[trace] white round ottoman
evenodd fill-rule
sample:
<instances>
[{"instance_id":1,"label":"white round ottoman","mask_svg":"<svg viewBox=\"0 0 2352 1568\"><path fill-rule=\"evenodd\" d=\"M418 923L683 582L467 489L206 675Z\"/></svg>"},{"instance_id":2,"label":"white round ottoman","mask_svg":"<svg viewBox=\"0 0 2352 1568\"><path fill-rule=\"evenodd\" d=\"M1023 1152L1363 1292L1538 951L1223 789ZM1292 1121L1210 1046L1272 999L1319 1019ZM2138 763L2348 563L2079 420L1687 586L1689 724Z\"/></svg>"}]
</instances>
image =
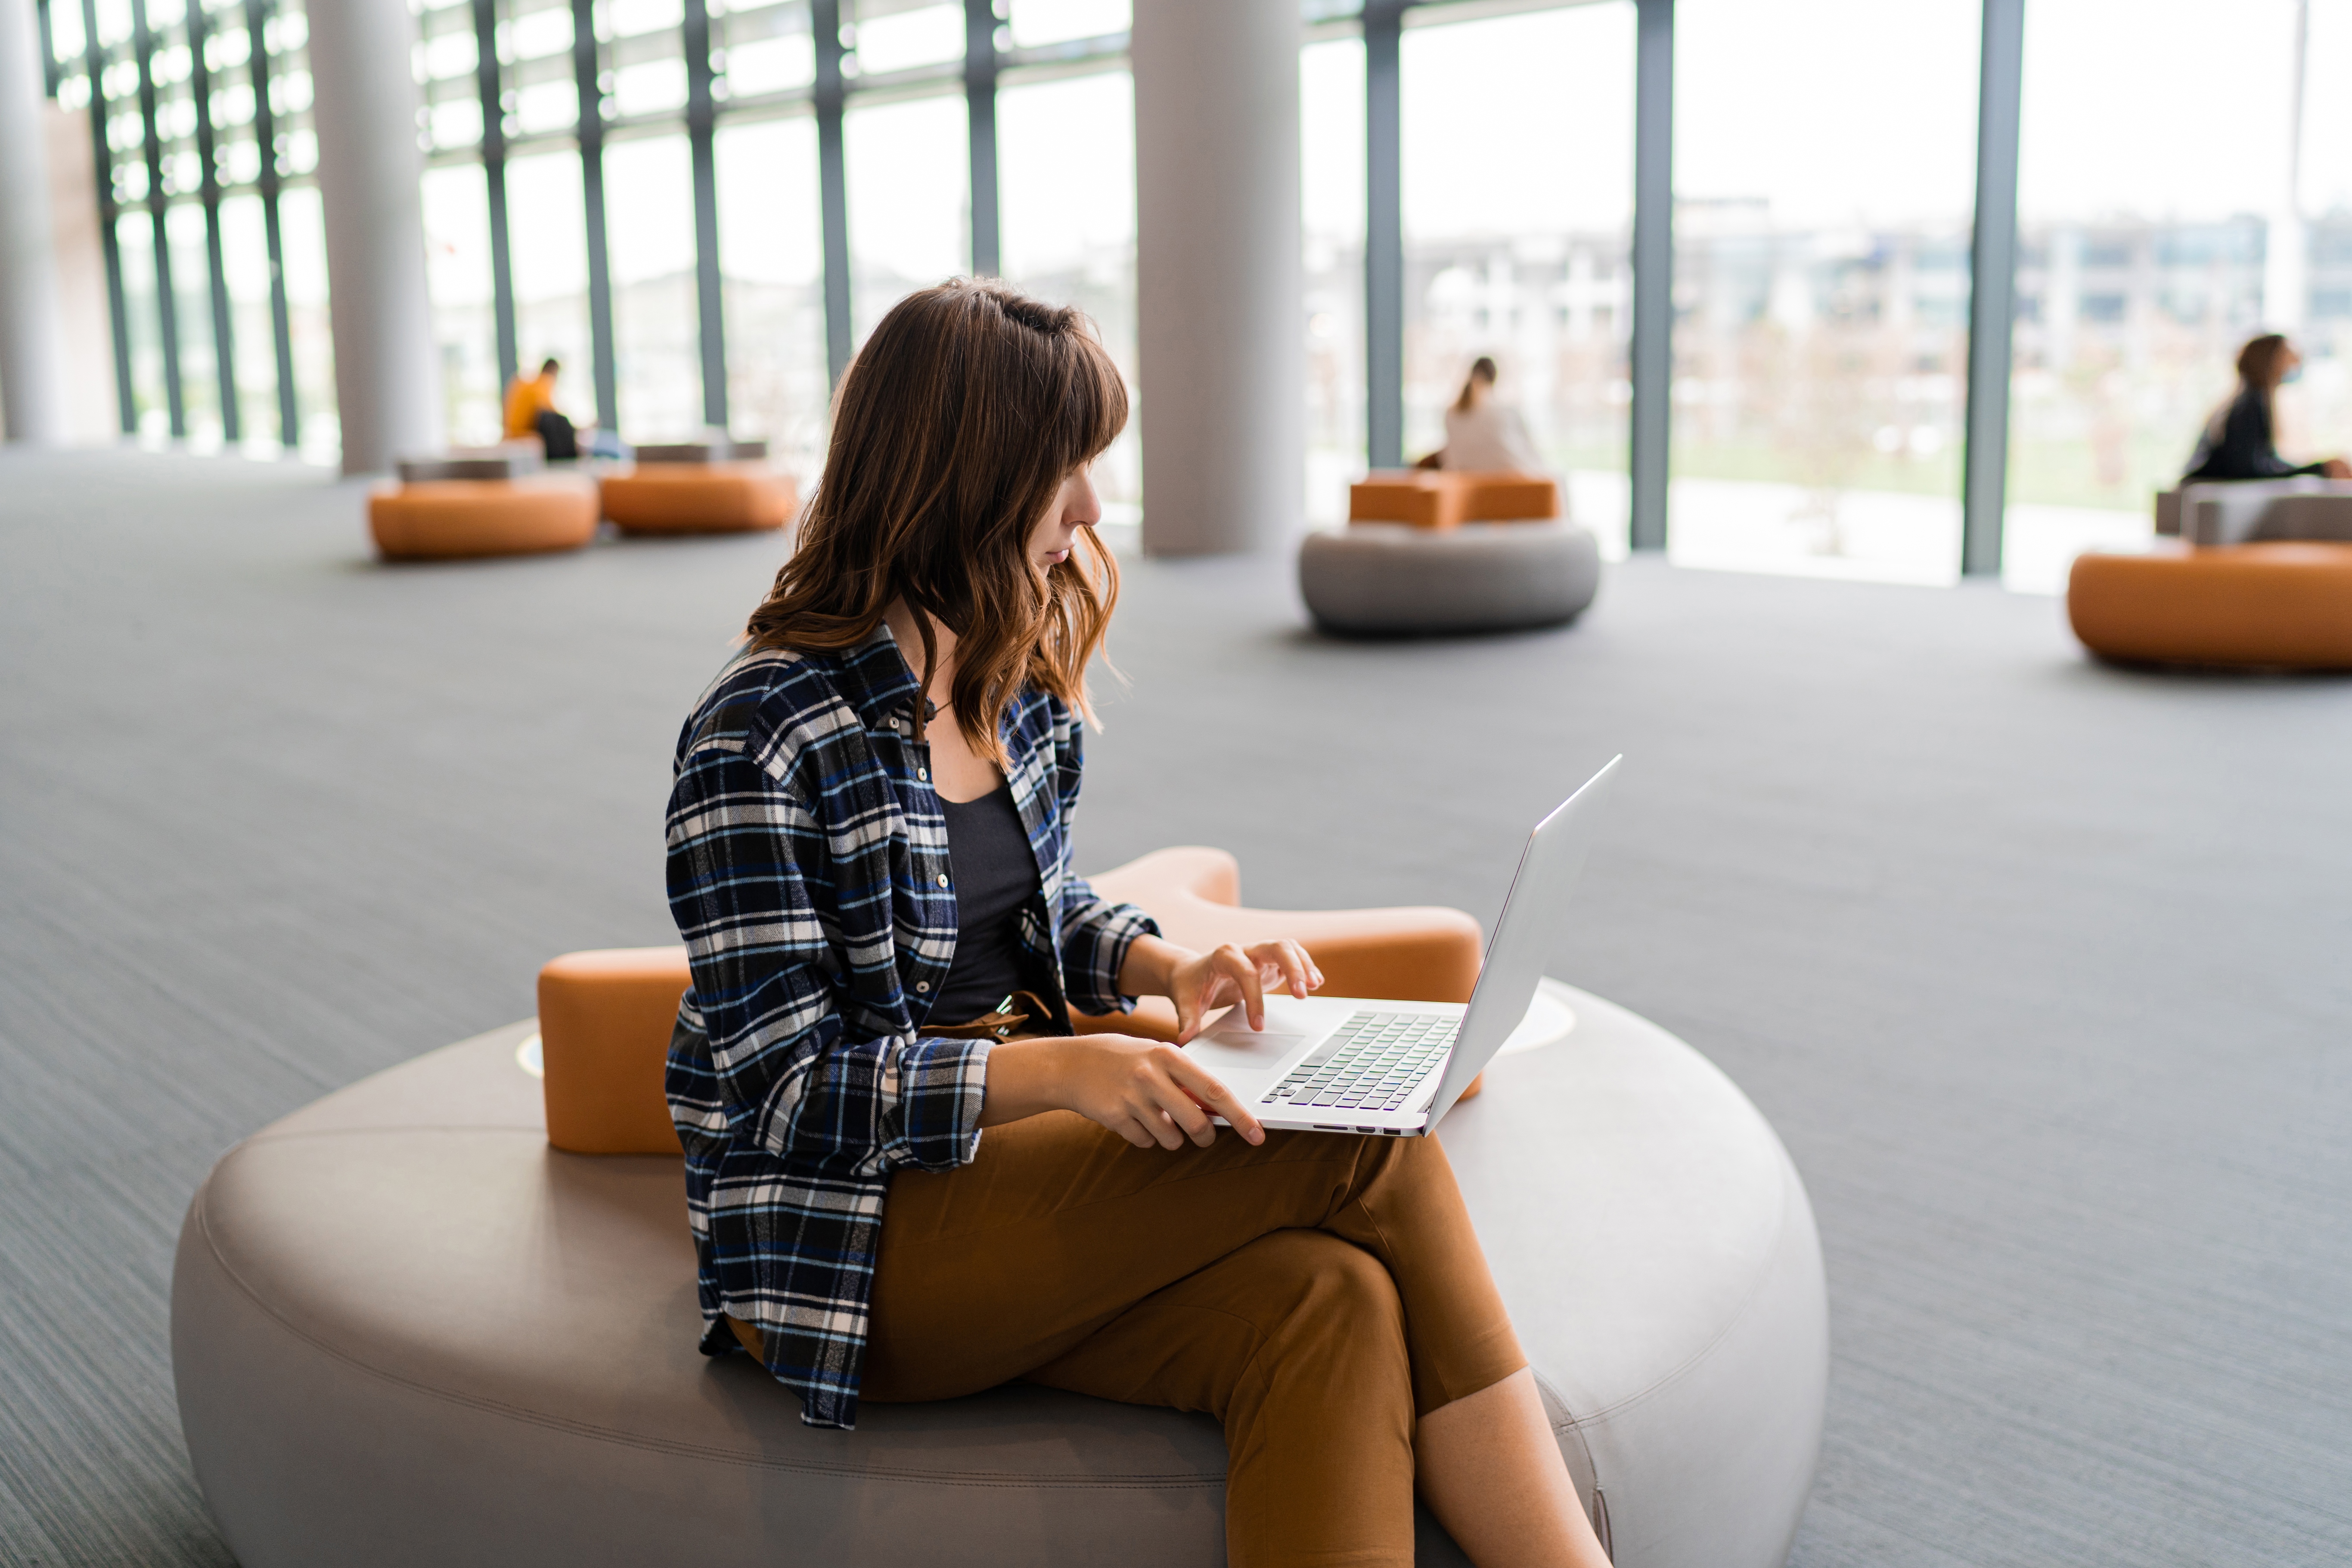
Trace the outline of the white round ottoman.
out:
<instances>
[{"instance_id":1,"label":"white round ottoman","mask_svg":"<svg viewBox=\"0 0 2352 1568\"><path fill-rule=\"evenodd\" d=\"M1341 529L1310 532L1301 543L1297 565L1300 591L1316 623L1325 631L1353 635L1432 634L1537 628L1570 621L1591 602L1600 581L1599 553L1592 534L1573 523L1562 522L1468 523L1444 531L1394 523L1352 523Z\"/></svg>"},{"instance_id":2,"label":"white round ottoman","mask_svg":"<svg viewBox=\"0 0 2352 1568\"><path fill-rule=\"evenodd\" d=\"M867 1406L854 1434L803 1427L795 1400L744 1358L702 1359L679 1167L674 1158L568 1155L547 1146L538 1082L517 1063L528 1022L450 1047L353 1085L266 1129L224 1155L191 1203L173 1282L173 1365L188 1450L210 1510L244 1568L333 1564L577 1568L581 1564L1033 1564L1043 1562L1203 1568L1223 1561L1223 1439L1211 1419L1020 1385L937 1406ZM1555 1042L1501 1057L1441 1133L1553 1413L1563 1452L1625 1568L1769 1568L1784 1559L1812 1479L1822 1428L1827 1355L1822 1268L1807 1198L1778 1139L1736 1087L1686 1045L1614 1005L1547 981ZM1459 1564L1460 1552L1424 1518L1420 1562Z\"/></svg>"}]
</instances>

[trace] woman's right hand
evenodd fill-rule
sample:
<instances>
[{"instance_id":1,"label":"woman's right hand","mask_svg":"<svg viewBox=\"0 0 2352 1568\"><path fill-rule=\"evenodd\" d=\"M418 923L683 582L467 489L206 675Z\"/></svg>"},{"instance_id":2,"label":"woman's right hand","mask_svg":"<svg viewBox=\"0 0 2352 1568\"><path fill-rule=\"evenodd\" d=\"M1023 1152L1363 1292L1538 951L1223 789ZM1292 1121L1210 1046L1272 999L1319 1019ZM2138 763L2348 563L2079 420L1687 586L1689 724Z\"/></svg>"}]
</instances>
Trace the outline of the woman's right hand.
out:
<instances>
[{"instance_id":1,"label":"woman's right hand","mask_svg":"<svg viewBox=\"0 0 2352 1568\"><path fill-rule=\"evenodd\" d=\"M1166 1042L1137 1037L1105 1033L1009 1041L991 1048L981 1124L983 1127L1009 1123L1051 1109L1073 1109L1142 1148L1179 1149L1187 1139L1204 1148L1213 1142L1216 1130L1212 1115L1222 1115L1252 1145L1264 1143L1264 1130L1247 1106L1181 1050Z\"/></svg>"}]
</instances>

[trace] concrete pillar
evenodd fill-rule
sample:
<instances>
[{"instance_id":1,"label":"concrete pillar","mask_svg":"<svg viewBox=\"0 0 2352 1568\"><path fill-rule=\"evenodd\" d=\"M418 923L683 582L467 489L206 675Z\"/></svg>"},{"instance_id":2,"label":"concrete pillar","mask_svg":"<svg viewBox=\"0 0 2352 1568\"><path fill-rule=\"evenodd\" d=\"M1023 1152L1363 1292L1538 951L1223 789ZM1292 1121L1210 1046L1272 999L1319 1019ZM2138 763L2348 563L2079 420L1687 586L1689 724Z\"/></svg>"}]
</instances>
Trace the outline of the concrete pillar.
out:
<instances>
[{"instance_id":1,"label":"concrete pillar","mask_svg":"<svg viewBox=\"0 0 2352 1568\"><path fill-rule=\"evenodd\" d=\"M5 431L9 442L47 444L62 440L65 425L64 359L58 327L57 283L43 110L45 96L34 0L0 0L0 405L5 405Z\"/></svg>"},{"instance_id":2,"label":"concrete pillar","mask_svg":"<svg viewBox=\"0 0 2352 1568\"><path fill-rule=\"evenodd\" d=\"M91 137L87 111L51 105L44 115L59 340L62 345L63 415L59 439L69 444L106 444L121 438L110 313Z\"/></svg>"},{"instance_id":3,"label":"concrete pillar","mask_svg":"<svg viewBox=\"0 0 2352 1568\"><path fill-rule=\"evenodd\" d=\"M416 28L404 0L310 0L308 41L329 274L329 301L344 474L386 471L399 457L441 451L446 439L429 298L420 186L425 166L419 142L420 96L410 71Z\"/></svg>"},{"instance_id":4,"label":"concrete pillar","mask_svg":"<svg viewBox=\"0 0 2352 1568\"><path fill-rule=\"evenodd\" d=\"M1137 149L1139 361L1146 551L1159 556L1267 549L1288 543L1303 528L1304 338L1299 204L1299 8L1295 0L1136 0L1131 35Z\"/></svg>"}]
</instances>

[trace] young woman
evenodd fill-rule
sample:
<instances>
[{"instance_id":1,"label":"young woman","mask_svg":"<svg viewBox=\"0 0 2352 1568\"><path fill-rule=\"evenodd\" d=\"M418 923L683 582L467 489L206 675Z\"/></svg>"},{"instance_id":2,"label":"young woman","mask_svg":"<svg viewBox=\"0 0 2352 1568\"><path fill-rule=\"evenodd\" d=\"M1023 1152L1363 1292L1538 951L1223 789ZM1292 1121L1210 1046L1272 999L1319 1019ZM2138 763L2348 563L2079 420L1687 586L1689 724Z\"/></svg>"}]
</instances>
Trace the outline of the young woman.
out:
<instances>
[{"instance_id":1,"label":"young woman","mask_svg":"<svg viewBox=\"0 0 2352 1568\"><path fill-rule=\"evenodd\" d=\"M1229 1444L1228 1552L1235 1564L1411 1563L1414 1488L1482 1565L1602 1563L1437 1142L1265 1132L1223 1086L1174 1046L1118 1033L1071 1034L1066 1011L1124 1012L1143 994L1171 997L1188 1039L1211 1009L1237 1001L1259 1022L1266 987L1303 995L1322 978L1294 942L1194 953L1163 940L1144 911L1100 900L1068 865L1088 661L1100 646L1117 588L1087 467L1125 423L1122 382L1083 319L990 283L954 281L905 299L881 321L842 384L824 476L750 639L685 724L667 826L668 891L692 964L667 1082L683 1142L709 1354L748 1351L800 1396L810 1425L850 1427L860 1402L951 1398L1014 1379L1218 1416Z\"/></svg>"},{"instance_id":2,"label":"young woman","mask_svg":"<svg viewBox=\"0 0 2352 1568\"><path fill-rule=\"evenodd\" d=\"M2273 403L2276 388L2300 371L2301 359L2285 336L2267 333L2249 340L2241 350L2236 365L2241 385L2231 400L2215 412L2203 432L2182 482L2270 478L2295 476L2320 476L2333 479L2352 478L2352 467L2341 456L2298 467L2286 462L2275 449Z\"/></svg>"},{"instance_id":3,"label":"young woman","mask_svg":"<svg viewBox=\"0 0 2352 1568\"><path fill-rule=\"evenodd\" d=\"M1493 358L1482 356L1475 361L1455 402L1446 409L1444 420L1447 441L1437 455L1442 468L1466 471L1538 473L1543 469L1521 413L1494 396L1498 370Z\"/></svg>"}]
</instances>

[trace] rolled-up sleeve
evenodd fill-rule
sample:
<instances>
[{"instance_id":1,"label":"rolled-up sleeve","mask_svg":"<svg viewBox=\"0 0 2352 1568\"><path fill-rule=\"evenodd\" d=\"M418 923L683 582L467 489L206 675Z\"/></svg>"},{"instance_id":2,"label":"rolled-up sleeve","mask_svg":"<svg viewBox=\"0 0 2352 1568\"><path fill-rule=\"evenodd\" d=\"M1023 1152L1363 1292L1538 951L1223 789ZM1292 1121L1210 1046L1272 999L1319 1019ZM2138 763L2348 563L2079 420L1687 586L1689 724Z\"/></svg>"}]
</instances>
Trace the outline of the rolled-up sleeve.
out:
<instances>
[{"instance_id":1,"label":"rolled-up sleeve","mask_svg":"<svg viewBox=\"0 0 2352 1568\"><path fill-rule=\"evenodd\" d=\"M709 747L688 753L676 777L667 822L667 883L674 917L687 945L694 998L703 1021L730 1137L751 1139L795 1169L871 1177L902 1166L940 1171L969 1162L977 1149L988 1044L854 1029L844 1014L861 954L835 947L844 903L888 897L888 886L868 886L857 868L883 857L861 853L860 832L887 832L871 821L830 831L792 787L738 747Z\"/></svg>"},{"instance_id":2,"label":"rolled-up sleeve","mask_svg":"<svg viewBox=\"0 0 2352 1568\"><path fill-rule=\"evenodd\" d=\"M1061 961L1069 1003L1081 1011L1097 1014L1124 1013L1133 1010L1137 998L1120 993L1117 983L1133 942L1141 936L1160 934L1156 923L1136 904L1110 903L1097 895L1085 879L1073 874L1065 881L1061 927Z\"/></svg>"}]
</instances>

